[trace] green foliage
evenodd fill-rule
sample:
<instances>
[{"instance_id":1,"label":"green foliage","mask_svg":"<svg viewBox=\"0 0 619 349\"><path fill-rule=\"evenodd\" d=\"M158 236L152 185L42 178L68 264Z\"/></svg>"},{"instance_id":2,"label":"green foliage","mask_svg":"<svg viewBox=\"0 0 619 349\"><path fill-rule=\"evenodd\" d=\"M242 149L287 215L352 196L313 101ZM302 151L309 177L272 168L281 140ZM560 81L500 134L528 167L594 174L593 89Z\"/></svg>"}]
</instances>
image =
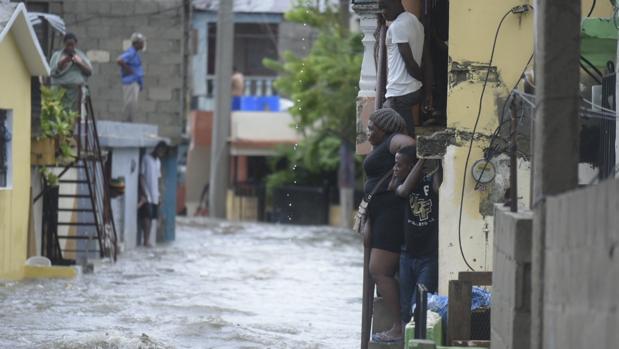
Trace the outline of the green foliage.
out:
<instances>
[{"instance_id":1,"label":"green foliage","mask_svg":"<svg viewBox=\"0 0 619 349\"><path fill-rule=\"evenodd\" d=\"M355 124L356 110L356 100L363 49L360 34L348 34L340 28L337 12L330 8L322 13L311 7L297 7L285 15L287 20L310 25L320 31L307 57L301 58L289 52L284 52L282 62L266 59L263 62L265 66L278 72L279 76L274 85L280 93L291 99L295 104L290 113L302 129L312 129L318 132L329 132L346 141L354 143L356 134Z\"/></svg>"},{"instance_id":2,"label":"green foliage","mask_svg":"<svg viewBox=\"0 0 619 349\"><path fill-rule=\"evenodd\" d=\"M59 184L59 177L48 168L46 167L40 167L39 170L40 174L44 177L47 185L52 187L60 185Z\"/></svg>"},{"instance_id":3,"label":"green foliage","mask_svg":"<svg viewBox=\"0 0 619 349\"><path fill-rule=\"evenodd\" d=\"M332 7L323 12L300 1L297 6L285 15L286 20L311 26L318 30L318 35L306 57L299 57L290 52L283 53L281 61L267 59L263 60L263 65L279 73L274 85L282 95L292 100L295 104L289 111L298 126L307 136L296 149L282 149L273 163L289 163L287 168L272 168L275 172L267 178L267 192L282 184L306 184L321 185L327 177L333 181L340 162L339 149L343 141L354 145L356 134L356 101L363 50L360 34L350 34L340 26L338 12Z\"/></svg>"},{"instance_id":4,"label":"green foliage","mask_svg":"<svg viewBox=\"0 0 619 349\"><path fill-rule=\"evenodd\" d=\"M65 102L65 89L54 87L41 87L42 96L41 107L41 125L43 137L56 139L57 143L57 152L61 161L65 161L73 159L76 155L75 151L74 128L78 114L67 106Z\"/></svg>"}]
</instances>

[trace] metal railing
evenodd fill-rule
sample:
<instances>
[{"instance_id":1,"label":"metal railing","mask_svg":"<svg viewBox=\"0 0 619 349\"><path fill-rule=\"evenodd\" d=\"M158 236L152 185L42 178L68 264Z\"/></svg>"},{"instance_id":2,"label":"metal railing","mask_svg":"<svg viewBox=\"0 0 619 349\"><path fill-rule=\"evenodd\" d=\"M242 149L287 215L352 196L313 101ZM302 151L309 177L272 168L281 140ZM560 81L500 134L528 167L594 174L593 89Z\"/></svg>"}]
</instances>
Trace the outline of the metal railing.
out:
<instances>
[{"instance_id":1,"label":"metal railing","mask_svg":"<svg viewBox=\"0 0 619 349\"><path fill-rule=\"evenodd\" d=\"M105 168L104 161L99 141L94 110L90 96L86 96L84 100L85 111L80 124L80 128L83 132L80 133L81 138L79 143L81 151L80 157L84 164L87 183L91 194L90 198L93 206L95 221L97 225L99 243L101 256L111 257L116 261L117 253L117 236L111 207L111 203L109 191L110 185L110 179Z\"/></svg>"},{"instance_id":2,"label":"metal railing","mask_svg":"<svg viewBox=\"0 0 619 349\"><path fill-rule=\"evenodd\" d=\"M76 155L72 162L66 165L51 165L51 167L62 168L57 177L59 181L58 185L52 185L44 180L44 190L34 199L35 203L39 198L44 198L42 252L57 264L64 264L72 262L64 258L63 252L84 253L89 257L91 252L98 252L91 247L91 240L97 239L99 257L111 257L115 261L117 257L117 236L113 218L109 191L110 185L110 179L105 166L105 160L101 151L92 101L86 92L88 87L80 87L79 97L76 108L79 116L76 121L74 136L76 144ZM96 236L79 234L78 236L58 235L58 228L60 224L67 226L95 226ZM61 211L65 212L92 213L92 221L79 221L59 222L58 216ZM58 202L60 197L75 200L74 205L81 199L90 201L90 208L79 207L75 208L68 207L60 208ZM87 193L78 191L74 194L59 194L59 187L64 183L83 185L87 188ZM80 241L77 249L62 249L58 239L72 239ZM64 180L63 177L72 169L77 170L77 179Z\"/></svg>"}]
</instances>

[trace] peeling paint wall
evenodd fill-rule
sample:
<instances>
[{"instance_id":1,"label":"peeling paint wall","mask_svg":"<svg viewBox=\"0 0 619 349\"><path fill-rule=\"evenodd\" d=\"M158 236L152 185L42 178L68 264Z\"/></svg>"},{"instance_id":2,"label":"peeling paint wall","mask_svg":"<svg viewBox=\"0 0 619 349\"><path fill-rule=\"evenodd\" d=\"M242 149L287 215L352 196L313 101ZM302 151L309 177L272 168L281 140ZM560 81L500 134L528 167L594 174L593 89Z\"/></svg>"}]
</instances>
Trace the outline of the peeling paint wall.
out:
<instances>
[{"instance_id":1,"label":"peeling paint wall","mask_svg":"<svg viewBox=\"0 0 619 349\"><path fill-rule=\"evenodd\" d=\"M509 163L503 156L493 159L497 169L497 175L493 183L475 191L475 181L471 174L471 165L483 157L483 149L487 147L489 138L499 124L499 114L509 92L518 80L533 52L534 39L534 11L523 15L510 14L505 19L499 32L493 61L484 97L477 131L468 166L465 171L465 163L470 142L450 142L443 157L444 179L440 192L439 293L446 294L449 279L457 279L457 273L468 269L461 255L458 230L460 201L464 175L466 180L460 237L462 242L462 251L473 268L478 271L492 270L493 219L488 209L490 202L497 199L509 185ZM472 131L478 114L480 98L497 27L504 14L514 6L528 4L534 5L534 1L512 0L491 1L483 0L462 0L450 2L450 37L449 41L450 73L447 114L447 127L454 130L456 135L461 134L465 135ZM520 159L518 171L518 184L519 206L528 207L530 192L530 163ZM598 2L592 16L611 16L612 10L609 2ZM592 0L582 0L583 15L588 14Z\"/></svg>"}]
</instances>

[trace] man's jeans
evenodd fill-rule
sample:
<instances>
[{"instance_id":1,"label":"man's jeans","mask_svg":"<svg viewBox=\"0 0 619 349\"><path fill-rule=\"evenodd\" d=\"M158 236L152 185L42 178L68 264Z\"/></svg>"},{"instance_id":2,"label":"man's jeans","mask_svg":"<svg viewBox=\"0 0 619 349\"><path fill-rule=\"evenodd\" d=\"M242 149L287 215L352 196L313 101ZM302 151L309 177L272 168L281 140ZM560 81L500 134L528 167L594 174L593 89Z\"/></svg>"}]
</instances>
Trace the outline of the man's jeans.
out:
<instances>
[{"instance_id":1,"label":"man's jeans","mask_svg":"<svg viewBox=\"0 0 619 349\"><path fill-rule=\"evenodd\" d=\"M413 138L415 134L415 127L413 117L413 112L412 110L413 106L421 103L423 98L423 94L422 89L416 91L405 95L399 96L389 97L382 106L385 108L390 108L395 110L404 120L406 122L408 133Z\"/></svg>"},{"instance_id":2,"label":"man's jeans","mask_svg":"<svg viewBox=\"0 0 619 349\"><path fill-rule=\"evenodd\" d=\"M416 296L417 284L424 284L430 293L436 292L438 284L438 256L416 258L412 257L403 251L400 256L400 269L399 273L400 281L400 305L401 319L404 323L408 323L412 316L412 306L415 302Z\"/></svg>"}]
</instances>

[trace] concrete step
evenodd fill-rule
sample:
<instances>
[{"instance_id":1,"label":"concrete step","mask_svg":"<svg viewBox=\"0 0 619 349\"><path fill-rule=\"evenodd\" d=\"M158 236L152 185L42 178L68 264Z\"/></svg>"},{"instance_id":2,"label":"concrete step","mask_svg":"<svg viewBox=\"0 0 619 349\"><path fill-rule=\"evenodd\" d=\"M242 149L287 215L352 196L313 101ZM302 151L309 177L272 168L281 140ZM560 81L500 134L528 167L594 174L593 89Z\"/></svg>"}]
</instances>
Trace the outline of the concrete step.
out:
<instances>
[{"instance_id":1,"label":"concrete step","mask_svg":"<svg viewBox=\"0 0 619 349\"><path fill-rule=\"evenodd\" d=\"M404 348L403 341L400 341L402 342L391 344L381 344L370 342L368 349L402 349Z\"/></svg>"}]
</instances>

